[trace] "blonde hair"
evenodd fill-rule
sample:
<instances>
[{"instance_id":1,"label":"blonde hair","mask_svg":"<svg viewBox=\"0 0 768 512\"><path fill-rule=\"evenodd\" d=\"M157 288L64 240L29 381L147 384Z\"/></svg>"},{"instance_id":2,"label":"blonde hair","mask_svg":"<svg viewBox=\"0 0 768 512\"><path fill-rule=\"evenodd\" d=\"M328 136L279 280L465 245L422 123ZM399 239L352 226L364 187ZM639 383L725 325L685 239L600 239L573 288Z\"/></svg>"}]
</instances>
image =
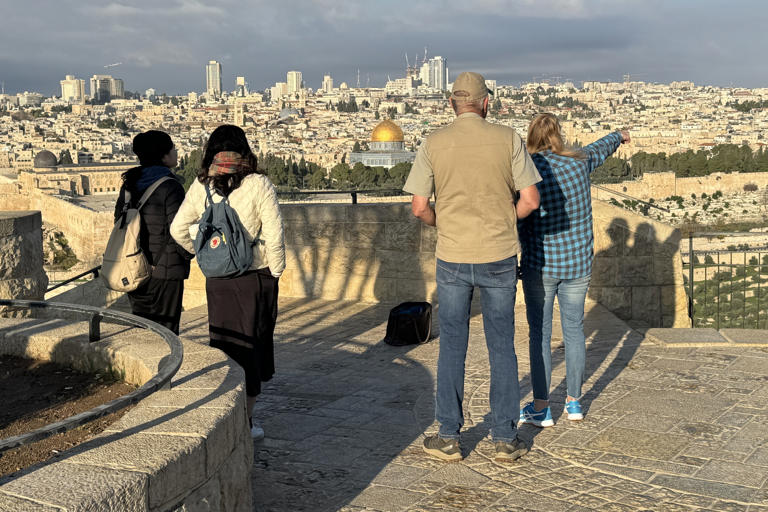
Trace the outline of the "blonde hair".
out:
<instances>
[{"instance_id":1,"label":"blonde hair","mask_svg":"<svg viewBox=\"0 0 768 512\"><path fill-rule=\"evenodd\" d=\"M530 124L526 141L527 150L530 154L537 153L542 151L549 150L558 155L580 159L585 158L585 154L581 151L565 147L561 133L561 129L557 117L549 113L539 114Z\"/></svg>"}]
</instances>

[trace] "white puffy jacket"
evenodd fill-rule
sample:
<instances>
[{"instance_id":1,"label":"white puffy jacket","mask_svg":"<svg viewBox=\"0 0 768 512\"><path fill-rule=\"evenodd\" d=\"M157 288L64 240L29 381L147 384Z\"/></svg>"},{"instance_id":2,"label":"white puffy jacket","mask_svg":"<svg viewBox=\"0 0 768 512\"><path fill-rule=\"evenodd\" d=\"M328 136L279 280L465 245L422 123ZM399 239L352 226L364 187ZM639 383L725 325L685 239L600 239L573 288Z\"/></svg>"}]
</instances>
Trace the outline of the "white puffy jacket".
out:
<instances>
[{"instance_id":1,"label":"white puffy jacket","mask_svg":"<svg viewBox=\"0 0 768 512\"><path fill-rule=\"evenodd\" d=\"M285 268L285 248L283 224L275 190L271 182L264 174L250 174L243 178L241 185L229 194L229 204L237 213L247 233L249 241L254 242L252 270L268 267L274 277L279 277ZM189 252L194 253L193 241L197 234L198 224L205 209L207 196L204 185L196 179L189 189L170 227L170 233L177 243ZM214 202L224 200L222 196L212 191Z\"/></svg>"}]
</instances>

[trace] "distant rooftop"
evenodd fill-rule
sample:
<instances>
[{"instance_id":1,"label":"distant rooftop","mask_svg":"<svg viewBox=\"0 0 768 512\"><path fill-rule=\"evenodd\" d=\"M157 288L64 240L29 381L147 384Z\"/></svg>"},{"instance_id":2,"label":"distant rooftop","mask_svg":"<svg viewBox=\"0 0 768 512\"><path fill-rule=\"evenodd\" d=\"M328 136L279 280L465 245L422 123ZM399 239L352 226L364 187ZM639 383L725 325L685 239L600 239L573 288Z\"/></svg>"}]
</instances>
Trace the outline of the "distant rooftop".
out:
<instances>
[{"instance_id":1,"label":"distant rooftop","mask_svg":"<svg viewBox=\"0 0 768 512\"><path fill-rule=\"evenodd\" d=\"M98 195L76 196L77 197L65 196L56 196L60 198L84 208L98 212L113 211L119 194L100 194Z\"/></svg>"}]
</instances>

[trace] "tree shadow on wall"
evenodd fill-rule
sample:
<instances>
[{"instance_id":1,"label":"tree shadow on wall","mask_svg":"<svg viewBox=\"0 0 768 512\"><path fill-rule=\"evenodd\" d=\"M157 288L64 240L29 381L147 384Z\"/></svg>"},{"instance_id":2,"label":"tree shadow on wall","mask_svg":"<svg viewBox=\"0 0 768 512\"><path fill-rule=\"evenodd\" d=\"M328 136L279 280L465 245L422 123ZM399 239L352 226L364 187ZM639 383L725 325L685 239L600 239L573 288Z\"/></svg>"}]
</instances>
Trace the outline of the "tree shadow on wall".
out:
<instances>
[{"instance_id":1,"label":"tree shadow on wall","mask_svg":"<svg viewBox=\"0 0 768 512\"><path fill-rule=\"evenodd\" d=\"M264 386L254 412L265 428L266 440L256 443L252 476L255 511L309 510L330 511L351 503L362 507L370 497L364 491L373 480L388 485L398 485L382 471L394 461L425 460L418 439L433 419L432 401L433 383L428 367L432 345L393 347L383 343L389 310L396 295L412 293L416 300L429 296L426 279L421 271L421 262L413 262L421 247L421 227L405 204L385 207L342 207L335 211L327 207L283 208L290 261L297 265L298 280L288 286L301 286L299 292L307 298L282 298L275 333L276 375ZM365 303L372 295L385 301L380 303ZM396 276L413 276L407 284ZM346 272L342 282L331 282Z\"/></svg>"}]
</instances>

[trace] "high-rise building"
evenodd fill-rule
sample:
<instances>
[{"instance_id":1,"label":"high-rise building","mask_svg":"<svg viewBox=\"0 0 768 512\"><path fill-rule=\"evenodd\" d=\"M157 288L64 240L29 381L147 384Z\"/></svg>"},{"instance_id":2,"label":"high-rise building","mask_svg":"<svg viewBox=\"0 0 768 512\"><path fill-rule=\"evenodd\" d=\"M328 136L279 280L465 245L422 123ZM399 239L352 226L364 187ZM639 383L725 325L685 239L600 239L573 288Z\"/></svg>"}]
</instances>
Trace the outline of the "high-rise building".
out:
<instances>
[{"instance_id":1,"label":"high-rise building","mask_svg":"<svg viewBox=\"0 0 768 512\"><path fill-rule=\"evenodd\" d=\"M66 75L64 80L60 80L61 90L61 94L62 100L77 103L82 103L85 98L85 80L81 79L77 79L72 75Z\"/></svg>"},{"instance_id":2,"label":"high-rise building","mask_svg":"<svg viewBox=\"0 0 768 512\"><path fill-rule=\"evenodd\" d=\"M121 79L112 78L110 82L110 92L111 98L122 98L125 96L124 89L124 81Z\"/></svg>"},{"instance_id":3,"label":"high-rise building","mask_svg":"<svg viewBox=\"0 0 768 512\"><path fill-rule=\"evenodd\" d=\"M285 82L277 82L274 86L270 88L270 96L272 100L276 100L288 94L288 84Z\"/></svg>"},{"instance_id":4,"label":"high-rise building","mask_svg":"<svg viewBox=\"0 0 768 512\"><path fill-rule=\"evenodd\" d=\"M419 78L422 84L426 86L430 86L429 79L430 75L429 71L430 67L429 62L424 62L421 67L419 73Z\"/></svg>"},{"instance_id":5,"label":"high-rise building","mask_svg":"<svg viewBox=\"0 0 768 512\"><path fill-rule=\"evenodd\" d=\"M299 92L303 88L302 75L301 71L289 71L287 74L287 78L288 94L294 94Z\"/></svg>"},{"instance_id":6,"label":"high-rise building","mask_svg":"<svg viewBox=\"0 0 768 512\"><path fill-rule=\"evenodd\" d=\"M322 91L325 93L331 93L333 89L333 81L332 77L328 74L326 74L323 79L322 86Z\"/></svg>"},{"instance_id":7,"label":"high-rise building","mask_svg":"<svg viewBox=\"0 0 768 512\"><path fill-rule=\"evenodd\" d=\"M235 92L236 96L243 97L249 94L247 82L243 76L237 76L236 79L236 85Z\"/></svg>"},{"instance_id":8,"label":"high-rise building","mask_svg":"<svg viewBox=\"0 0 768 512\"><path fill-rule=\"evenodd\" d=\"M207 96L217 98L221 96L222 90L222 80L221 76L222 72L222 68L219 62L211 59L206 66L206 80L207 84L206 89Z\"/></svg>"},{"instance_id":9,"label":"high-rise building","mask_svg":"<svg viewBox=\"0 0 768 512\"><path fill-rule=\"evenodd\" d=\"M90 80L90 96L92 100L101 103L105 103L114 98L120 98L124 97L124 83L122 79L116 79L109 75L94 75Z\"/></svg>"},{"instance_id":10,"label":"high-rise building","mask_svg":"<svg viewBox=\"0 0 768 512\"><path fill-rule=\"evenodd\" d=\"M489 89L494 96L495 98L497 87L497 81L495 80L485 80L487 88Z\"/></svg>"},{"instance_id":11,"label":"high-rise building","mask_svg":"<svg viewBox=\"0 0 768 512\"><path fill-rule=\"evenodd\" d=\"M429 60L429 76L428 85L434 89L442 91L447 90L448 77L447 76L447 61L439 55Z\"/></svg>"}]
</instances>

